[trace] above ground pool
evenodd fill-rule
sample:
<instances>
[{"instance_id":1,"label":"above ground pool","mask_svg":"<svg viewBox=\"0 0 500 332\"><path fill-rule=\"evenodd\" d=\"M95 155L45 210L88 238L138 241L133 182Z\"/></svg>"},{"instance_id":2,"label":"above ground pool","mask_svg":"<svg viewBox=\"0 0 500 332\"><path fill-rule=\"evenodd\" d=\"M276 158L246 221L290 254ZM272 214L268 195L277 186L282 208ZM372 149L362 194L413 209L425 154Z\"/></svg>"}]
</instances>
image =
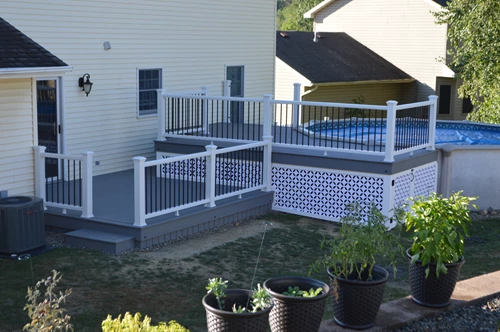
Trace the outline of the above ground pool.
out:
<instances>
[{"instance_id":1,"label":"above ground pool","mask_svg":"<svg viewBox=\"0 0 500 332\"><path fill-rule=\"evenodd\" d=\"M437 121L435 144L472 145L500 145L500 125L494 125L484 124L462 121ZM385 121L374 126L367 123L360 125L358 121L356 126L339 126L332 122L321 121L320 123L312 123L304 126L305 131L309 136L319 134L323 137L335 140L345 140L358 143L374 142L381 143L385 142ZM408 133L407 129L403 132L407 135L421 139L427 136L427 127L420 124ZM399 132L398 127L396 127L396 142Z\"/></svg>"}]
</instances>

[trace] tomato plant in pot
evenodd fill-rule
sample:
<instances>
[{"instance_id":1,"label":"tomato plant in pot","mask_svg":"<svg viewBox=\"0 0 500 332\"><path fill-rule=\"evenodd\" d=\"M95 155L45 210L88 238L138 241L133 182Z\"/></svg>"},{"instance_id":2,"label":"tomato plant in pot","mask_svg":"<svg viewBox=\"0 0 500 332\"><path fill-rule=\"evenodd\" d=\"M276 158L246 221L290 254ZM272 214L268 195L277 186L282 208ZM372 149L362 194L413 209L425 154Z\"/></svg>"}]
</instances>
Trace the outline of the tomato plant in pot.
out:
<instances>
[{"instance_id":1,"label":"tomato plant in pot","mask_svg":"<svg viewBox=\"0 0 500 332\"><path fill-rule=\"evenodd\" d=\"M410 287L413 301L421 305L429 307L444 307L449 305L452 294L459 276L460 269L465 261L463 255L464 237L469 235L468 226L471 222L469 212L471 207L478 208L470 203L477 198L464 196L460 190L446 198L439 194L433 193L426 197L411 198L408 212L406 214L406 226L408 231L413 231L413 244L406 252L410 261L409 270Z\"/></svg>"},{"instance_id":2,"label":"tomato plant in pot","mask_svg":"<svg viewBox=\"0 0 500 332\"><path fill-rule=\"evenodd\" d=\"M268 322L269 314L273 306L272 298L265 289L258 284L256 289L252 291L243 289L227 289L227 282L220 278L211 278L206 288L209 292L203 297L202 302L206 312L208 332L264 332L268 331L269 324Z\"/></svg>"},{"instance_id":3,"label":"tomato plant in pot","mask_svg":"<svg viewBox=\"0 0 500 332\"><path fill-rule=\"evenodd\" d=\"M274 306L270 313L269 320L272 332L316 332L319 330L323 315L326 299L329 293L329 286L325 283L319 280L307 277L295 276L281 276L268 279L264 282L264 287L273 298Z\"/></svg>"},{"instance_id":4,"label":"tomato plant in pot","mask_svg":"<svg viewBox=\"0 0 500 332\"><path fill-rule=\"evenodd\" d=\"M403 255L403 249L399 241L399 233L401 229L400 214L398 210L391 219L387 218L374 206L368 211L362 209L359 204L350 204L348 208L348 213L341 220L341 224L338 235L330 239L324 239L321 244L322 249L326 250L325 256L312 265L315 270L326 268L330 279L333 309L336 323L343 327L358 329L369 328L373 326L381 304L386 283L389 277L389 272L376 264L378 258L383 258L392 268L396 276L396 258L398 254Z\"/></svg>"}]
</instances>

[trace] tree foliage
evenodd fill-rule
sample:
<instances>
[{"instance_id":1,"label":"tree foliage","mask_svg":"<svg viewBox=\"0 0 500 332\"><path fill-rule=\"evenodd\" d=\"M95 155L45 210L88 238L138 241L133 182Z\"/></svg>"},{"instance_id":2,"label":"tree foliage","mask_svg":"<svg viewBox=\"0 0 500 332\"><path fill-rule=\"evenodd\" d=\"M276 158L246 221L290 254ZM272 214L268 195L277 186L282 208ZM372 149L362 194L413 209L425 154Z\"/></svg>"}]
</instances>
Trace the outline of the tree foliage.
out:
<instances>
[{"instance_id":1,"label":"tree foliage","mask_svg":"<svg viewBox=\"0 0 500 332\"><path fill-rule=\"evenodd\" d=\"M303 16L304 14L322 1L323 0L277 0L277 30L294 31L313 31L313 19L305 19Z\"/></svg>"},{"instance_id":2,"label":"tree foliage","mask_svg":"<svg viewBox=\"0 0 500 332\"><path fill-rule=\"evenodd\" d=\"M448 53L452 59L449 65L464 82L459 89L460 98L469 97L475 107L474 111L468 115L470 120L491 123L500 123L500 0L453 0L448 3L447 9L434 13L438 24L448 24L447 36L450 46Z\"/></svg>"}]
</instances>

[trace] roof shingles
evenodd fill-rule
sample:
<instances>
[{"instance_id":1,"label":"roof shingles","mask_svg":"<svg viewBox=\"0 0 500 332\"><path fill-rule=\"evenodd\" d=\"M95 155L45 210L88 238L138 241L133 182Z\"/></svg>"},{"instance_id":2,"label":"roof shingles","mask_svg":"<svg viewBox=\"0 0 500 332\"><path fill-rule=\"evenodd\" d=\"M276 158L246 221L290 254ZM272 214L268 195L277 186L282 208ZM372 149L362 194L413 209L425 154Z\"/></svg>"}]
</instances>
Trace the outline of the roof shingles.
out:
<instances>
[{"instance_id":1,"label":"roof shingles","mask_svg":"<svg viewBox=\"0 0 500 332\"><path fill-rule=\"evenodd\" d=\"M282 37L278 30L276 42L276 56L313 83L331 83L390 80L412 80L412 77L401 70L345 33L319 33L318 42L313 42L313 32L286 31L287 37Z\"/></svg>"},{"instance_id":2,"label":"roof shingles","mask_svg":"<svg viewBox=\"0 0 500 332\"><path fill-rule=\"evenodd\" d=\"M5 19L0 18L0 69L13 68L55 67L65 67L67 64L38 44L4 20Z\"/></svg>"}]
</instances>

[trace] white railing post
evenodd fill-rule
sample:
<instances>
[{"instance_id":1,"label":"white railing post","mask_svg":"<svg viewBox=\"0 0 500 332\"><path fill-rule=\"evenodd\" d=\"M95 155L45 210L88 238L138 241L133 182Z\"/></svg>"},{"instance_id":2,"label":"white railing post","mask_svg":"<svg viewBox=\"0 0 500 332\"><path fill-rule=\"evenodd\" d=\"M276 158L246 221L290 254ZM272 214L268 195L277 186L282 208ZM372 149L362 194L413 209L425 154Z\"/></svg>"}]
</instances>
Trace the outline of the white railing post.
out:
<instances>
[{"instance_id":1,"label":"white railing post","mask_svg":"<svg viewBox=\"0 0 500 332\"><path fill-rule=\"evenodd\" d=\"M205 187L205 199L209 198L209 202L205 204L205 207L216 207L215 200L215 195L216 173L215 175L216 169L216 156L215 152L218 146L211 144L204 147L207 149L205 150L211 154L206 157L206 162Z\"/></svg>"},{"instance_id":2,"label":"white railing post","mask_svg":"<svg viewBox=\"0 0 500 332\"><path fill-rule=\"evenodd\" d=\"M264 146L263 157L263 171L262 175L263 179L263 183L262 183L264 187L262 191L268 192L272 190L272 144L273 136L263 136L263 141L267 144Z\"/></svg>"},{"instance_id":3,"label":"white railing post","mask_svg":"<svg viewBox=\"0 0 500 332\"><path fill-rule=\"evenodd\" d=\"M146 212L145 209L145 165L146 157L133 157L134 167L134 226L138 226L141 227L146 226L145 217Z\"/></svg>"},{"instance_id":4,"label":"white railing post","mask_svg":"<svg viewBox=\"0 0 500 332\"><path fill-rule=\"evenodd\" d=\"M224 80L223 83L223 96L226 97L230 97L231 85L231 80ZM223 104L225 114L226 112L226 119L224 119L223 117L222 121L226 120L227 119L230 123L231 122L230 102L228 101L225 101Z\"/></svg>"},{"instance_id":5,"label":"white railing post","mask_svg":"<svg viewBox=\"0 0 500 332\"><path fill-rule=\"evenodd\" d=\"M90 218L94 217L93 212L93 156L94 152L90 151L82 153L82 208L82 218Z\"/></svg>"},{"instance_id":6,"label":"white railing post","mask_svg":"<svg viewBox=\"0 0 500 332\"><path fill-rule=\"evenodd\" d=\"M210 134L209 127L208 105L208 100L206 99L202 99L203 124L202 131L209 135ZM202 86L201 88L203 96L208 96L209 91L209 87L207 86Z\"/></svg>"},{"instance_id":7,"label":"white railing post","mask_svg":"<svg viewBox=\"0 0 500 332\"><path fill-rule=\"evenodd\" d=\"M271 136L272 130L273 117L273 113L271 105L271 100L274 96L270 94L266 94L263 98L264 113L263 124L263 137L270 136Z\"/></svg>"},{"instance_id":8,"label":"white railing post","mask_svg":"<svg viewBox=\"0 0 500 332\"><path fill-rule=\"evenodd\" d=\"M294 104L293 107L293 121L292 126L297 129L300 124L299 104ZM301 84L299 83L295 83L293 84L294 88L294 100L295 102L299 102L301 98Z\"/></svg>"},{"instance_id":9,"label":"white railing post","mask_svg":"<svg viewBox=\"0 0 500 332\"><path fill-rule=\"evenodd\" d=\"M396 109L397 101L389 100L391 101L387 101L386 129L385 153L384 162L394 162L394 152L395 148L394 146L395 142L396 126Z\"/></svg>"},{"instance_id":10,"label":"white railing post","mask_svg":"<svg viewBox=\"0 0 500 332\"><path fill-rule=\"evenodd\" d=\"M45 203L46 198L45 185L45 158L43 154L47 148L43 146L33 146L34 153L34 157L35 177L35 196L42 198L44 203L44 207L46 210Z\"/></svg>"},{"instance_id":11,"label":"white railing post","mask_svg":"<svg viewBox=\"0 0 500 332\"><path fill-rule=\"evenodd\" d=\"M160 141L165 141L166 123L166 110L165 99L162 94L166 93L164 89L157 89L157 99L158 115L157 119L158 123L158 127L157 140Z\"/></svg>"},{"instance_id":12,"label":"white railing post","mask_svg":"<svg viewBox=\"0 0 500 332\"><path fill-rule=\"evenodd\" d=\"M429 150L435 150L435 144L436 126L437 110L437 106L438 96L434 95L430 95L428 100L432 103L429 107L429 138L428 136L430 146L426 149Z\"/></svg>"}]
</instances>

